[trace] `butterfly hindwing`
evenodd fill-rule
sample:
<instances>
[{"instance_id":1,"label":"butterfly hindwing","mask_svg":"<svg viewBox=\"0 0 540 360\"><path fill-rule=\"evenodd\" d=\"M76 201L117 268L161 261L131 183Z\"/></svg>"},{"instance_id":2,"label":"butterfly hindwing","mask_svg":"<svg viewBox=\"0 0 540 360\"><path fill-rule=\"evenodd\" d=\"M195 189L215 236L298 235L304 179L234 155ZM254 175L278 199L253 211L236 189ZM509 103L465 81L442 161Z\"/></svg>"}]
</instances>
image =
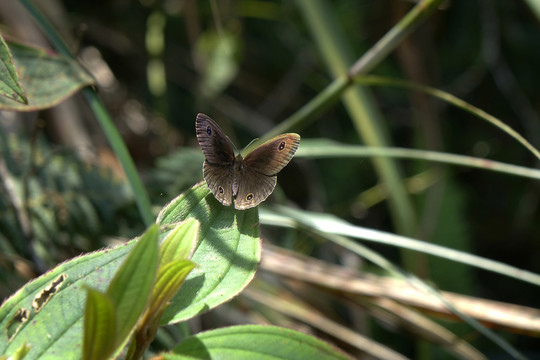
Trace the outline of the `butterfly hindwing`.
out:
<instances>
[{"instance_id":1,"label":"butterfly hindwing","mask_svg":"<svg viewBox=\"0 0 540 360\"><path fill-rule=\"evenodd\" d=\"M217 200L225 206L230 206L232 203L233 194L232 193L232 184L233 178L232 171L232 167L216 165L211 164L205 160L203 167L203 176L209 188Z\"/></svg>"},{"instance_id":2,"label":"butterfly hindwing","mask_svg":"<svg viewBox=\"0 0 540 360\"><path fill-rule=\"evenodd\" d=\"M238 192L234 200L234 205L237 210L244 210L256 206L267 198L273 191L276 185L277 180L277 176L267 176L249 168L245 167L243 171L239 174L240 178L239 181Z\"/></svg>"},{"instance_id":3,"label":"butterfly hindwing","mask_svg":"<svg viewBox=\"0 0 540 360\"><path fill-rule=\"evenodd\" d=\"M293 133L287 133L275 137L259 146L246 156L244 161L245 167L256 171L264 175L273 176L275 175L288 164L294 155L299 145L300 139L300 135Z\"/></svg>"}]
</instances>

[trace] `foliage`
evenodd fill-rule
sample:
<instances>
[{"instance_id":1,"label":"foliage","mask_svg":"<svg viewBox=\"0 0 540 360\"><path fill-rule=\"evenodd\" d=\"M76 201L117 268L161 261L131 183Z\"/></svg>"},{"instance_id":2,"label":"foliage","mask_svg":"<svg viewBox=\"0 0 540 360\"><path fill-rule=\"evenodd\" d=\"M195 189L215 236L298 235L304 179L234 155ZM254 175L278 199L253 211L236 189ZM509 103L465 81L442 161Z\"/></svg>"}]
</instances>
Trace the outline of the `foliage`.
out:
<instances>
[{"instance_id":1,"label":"foliage","mask_svg":"<svg viewBox=\"0 0 540 360\"><path fill-rule=\"evenodd\" d=\"M107 169L84 161L75 154L70 153L65 149L53 150L47 142L41 137L31 143L25 138L3 132L0 128L0 141L4 167L2 173L4 179L0 201L0 247L4 254L18 254L35 262L34 271L43 271L50 266L78 253L91 250L97 245L93 242L101 234L108 233L115 234L120 228L120 224L114 219L122 209L132 204L132 198L127 187ZM14 284L13 279L4 279L4 285ZM127 219L129 212L123 211Z\"/></svg>"},{"instance_id":2,"label":"foliage","mask_svg":"<svg viewBox=\"0 0 540 360\"><path fill-rule=\"evenodd\" d=\"M52 271L29 283L4 303L0 309L0 327L9 329L7 341L0 348L4 354L11 354L27 343L31 344L26 359L54 357L77 358L82 344L82 359L105 359L121 351L130 334L134 334L126 358L139 358L152 341L160 321L174 323L188 319L219 305L236 295L252 280L260 258L256 209L241 211L224 208L213 198L205 184L199 184L176 199L163 209L157 221L163 231L161 249L158 253L158 225L152 226L141 238L115 248L100 251L73 259L57 267ZM236 351L282 356L280 352L306 351L306 356L324 350L329 358L338 359L346 357L322 342L306 335L285 330L259 327L255 329L238 327L235 332L225 331L211 333L214 340L232 335L237 338ZM189 351L182 346L171 352L192 356L202 350L198 347ZM269 346L263 349L241 339L239 332L254 342L261 341ZM186 345L201 342L210 334L202 335L198 340L187 340ZM214 345L208 343L207 351L213 352ZM282 346L276 348L272 341L281 342ZM63 314L61 322L57 317L58 313ZM231 230L224 232L224 225ZM183 284L182 291L176 293ZM26 314L22 319L21 312Z\"/></svg>"},{"instance_id":3,"label":"foliage","mask_svg":"<svg viewBox=\"0 0 540 360\"><path fill-rule=\"evenodd\" d=\"M0 100L1 116L0 278L6 296L35 274L43 273L6 299L0 310L0 327L6 330L0 353L17 358L137 358L153 353L159 358L221 357L348 358L332 342L352 356L383 358L523 358L537 355L540 284L537 238L539 220L538 199L540 124L537 107L538 9L534 2L420 0L417 5L398 0L332 2L325 0L206 2L181 1L103 2L65 2L59 14L22 0L31 23L7 9L0 44ZM264 139L293 130L303 137L294 161L279 175L279 187L261 208L239 211L219 205L201 181L202 155L195 141L194 122L196 112L209 113L241 149L255 136ZM49 42L29 47L23 34L15 31L19 23L30 29L38 22ZM103 240L111 235L129 238L148 229L140 238L84 255L74 256L103 246ZM106 161L105 138L119 161ZM102 156L83 156L80 145ZM85 24L83 33L65 32Z\"/></svg>"}]
</instances>

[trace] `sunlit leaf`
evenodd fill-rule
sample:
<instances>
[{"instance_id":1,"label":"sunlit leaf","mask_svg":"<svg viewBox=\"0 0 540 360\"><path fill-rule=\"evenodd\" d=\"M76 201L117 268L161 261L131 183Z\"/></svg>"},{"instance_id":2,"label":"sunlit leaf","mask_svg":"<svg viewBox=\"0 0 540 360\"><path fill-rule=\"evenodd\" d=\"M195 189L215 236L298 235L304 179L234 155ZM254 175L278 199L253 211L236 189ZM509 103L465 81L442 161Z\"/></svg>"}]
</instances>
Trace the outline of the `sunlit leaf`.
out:
<instances>
[{"instance_id":1,"label":"sunlit leaf","mask_svg":"<svg viewBox=\"0 0 540 360\"><path fill-rule=\"evenodd\" d=\"M158 260L158 227L154 225L148 229L146 233L140 238L135 246L112 280L106 292L110 298L114 306L117 326L116 331L117 344L124 341L124 339L133 329L139 318L144 311L152 289L156 275Z\"/></svg>"},{"instance_id":2,"label":"sunlit leaf","mask_svg":"<svg viewBox=\"0 0 540 360\"><path fill-rule=\"evenodd\" d=\"M114 348L114 344L116 336L114 307L112 302L109 297L105 294L89 288L84 321L84 331L83 360L97 360L109 358Z\"/></svg>"},{"instance_id":3,"label":"sunlit leaf","mask_svg":"<svg viewBox=\"0 0 540 360\"><path fill-rule=\"evenodd\" d=\"M341 359L352 359L336 348L309 335L294 330L272 326L248 325L246 326L236 326L203 332L187 339L174 349L172 353L163 355L165 359L173 360L188 359L233 359L237 360L266 359L270 360L281 359L316 359L320 360Z\"/></svg>"},{"instance_id":4,"label":"sunlit leaf","mask_svg":"<svg viewBox=\"0 0 540 360\"><path fill-rule=\"evenodd\" d=\"M176 259L187 259L191 258L197 244L200 226L200 224L195 218L190 218L183 223L178 225L175 229L168 233L167 236L160 245L160 267L167 263Z\"/></svg>"},{"instance_id":5,"label":"sunlit leaf","mask_svg":"<svg viewBox=\"0 0 540 360\"><path fill-rule=\"evenodd\" d=\"M199 243L191 259L197 266L189 275L184 283L180 292L171 300L171 304L165 311L162 322L178 322L197 315L229 300L240 292L253 278L260 259L261 246L259 236L258 209L254 208L243 211L221 205L210 192L205 182L201 182L190 189L175 199L164 208L158 218L158 223L162 225L173 224L191 217L195 218L200 222Z\"/></svg>"},{"instance_id":6,"label":"sunlit leaf","mask_svg":"<svg viewBox=\"0 0 540 360\"><path fill-rule=\"evenodd\" d=\"M155 313L164 308L169 300L176 294L183 283L186 277L195 266L195 264L188 260L175 260L168 263L161 268L159 270L156 283L152 295L150 302L150 312ZM183 292L183 296L192 296L189 293Z\"/></svg>"}]
</instances>

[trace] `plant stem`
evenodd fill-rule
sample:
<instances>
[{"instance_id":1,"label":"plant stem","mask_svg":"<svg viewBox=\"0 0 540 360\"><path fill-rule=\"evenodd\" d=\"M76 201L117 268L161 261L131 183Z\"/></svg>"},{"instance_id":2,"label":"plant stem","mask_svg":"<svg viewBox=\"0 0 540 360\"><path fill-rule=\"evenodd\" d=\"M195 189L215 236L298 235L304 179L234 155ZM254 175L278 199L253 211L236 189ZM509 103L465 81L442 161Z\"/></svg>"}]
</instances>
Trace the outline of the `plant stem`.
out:
<instances>
[{"instance_id":1,"label":"plant stem","mask_svg":"<svg viewBox=\"0 0 540 360\"><path fill-rule=\"evenodd\" d=\"M345 41L346 37L340 32L337 20L332 16L333 12L329 5L323 0L296 0L317 43L331 73L341 83L348 85L337 89L343 93L343 101L360 136L368 146L388 146L387 132L383 125L384 120L369 92L362 87L350 84L351 75L369 71L393 50L401 41L404 37L412 32L416 26L434 10L441 0L427 0L420 3L351 67L352 62L349 48ZM418 226L415 212L402 181L400 171L394 160L386 158L373 158L374 167L389 193L389 206L397 231L402 234L409 236L417 236ZM418 273L419 269L418 255L408 251L403 251L404 267ZM326 94L330 98L336 98L331 94ZM350 81L343 81L343 77Z\"/></svg>"}]
</instances>

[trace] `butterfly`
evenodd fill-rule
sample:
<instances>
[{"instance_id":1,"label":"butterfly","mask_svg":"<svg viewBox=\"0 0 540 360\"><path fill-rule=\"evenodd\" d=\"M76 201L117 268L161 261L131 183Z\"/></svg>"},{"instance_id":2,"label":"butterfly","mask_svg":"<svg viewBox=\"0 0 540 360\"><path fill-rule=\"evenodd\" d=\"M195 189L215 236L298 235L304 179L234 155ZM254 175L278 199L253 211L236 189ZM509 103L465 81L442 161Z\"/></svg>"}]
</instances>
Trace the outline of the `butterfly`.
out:
<instances>
[{"instance_id":1,"label":"butterfly","mask_svg":"<svg viewBox=\"0 0 540 360\"><path fill-rule=\"evenodd\" d=\"M274 190L277 180L277 173L283 169L290 161L294 155L300 143L300 135L293 133L281 134L258 146L244 158L240 153L236 154L234 145L216 123L205 114L199 113L196 118L196 132L198 140L206 159L203 166L203 174L205 181L216 199L225 206L229 206L234 203L234 207L239 210L245 210L256 206L266 199Z\"/></svg>"}]
</instances>

